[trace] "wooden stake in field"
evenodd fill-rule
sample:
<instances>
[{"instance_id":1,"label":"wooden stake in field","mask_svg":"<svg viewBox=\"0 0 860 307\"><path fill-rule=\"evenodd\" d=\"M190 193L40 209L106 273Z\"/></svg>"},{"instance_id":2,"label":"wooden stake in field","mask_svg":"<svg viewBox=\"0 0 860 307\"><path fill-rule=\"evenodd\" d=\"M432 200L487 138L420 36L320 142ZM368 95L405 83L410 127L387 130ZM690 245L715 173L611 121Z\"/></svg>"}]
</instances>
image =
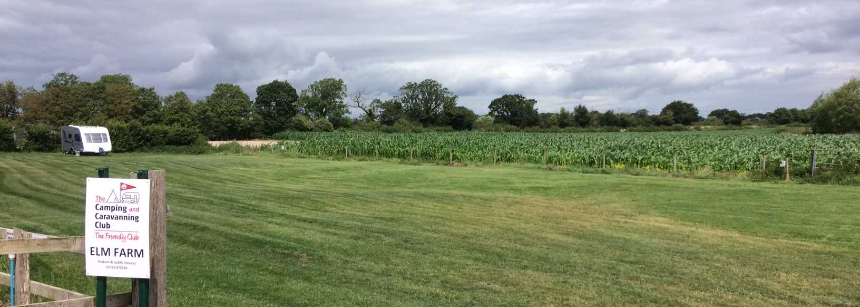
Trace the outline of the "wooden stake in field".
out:
<instances>
[{"instance_id":1,"label":"wooden stake in field","mask_svg":"<svg viewBox=\"0 0 860 307\"><path fill-rule=\"evenodd\" d=\"M674 153L673 156L673 172L676 173L677 171L677 153Z\"/></svg>"},{"instance_id":2,"label":"wooden stake in field","mask_svg":"<svg viewBox=\"0 0 860 307\"><path fill-rule=\"evenodd\" d=\"M603 152L602 167L602 168L606 168L606 152Z\"/></svg>"},{"instance_id":3,"label":"wooden stake in field","mask_svg":"<svg viewBox=\"0 0 860 307\"><path fill-rule=\"evenodd\" d=\"M25 305L30 304L30 273L29 254L16 254L16 264L14 269L15 273L15 305ZM21 229L14 229L14 239L30 239L31 235L22 231Z\"/></svg>"},{"instance_id":4,"label":"wooden stake in field","mask_svg":"<svg viewBox=\"0 0 860 307\"><path fill-rule=\"evenodd\" d=\"M761 168L762 176L765 177L766 175L766 155L761 155Z\"/></svg>"},{"instance_id":5,"label":"wooden stake in field","mask_svg":"<svg viewBox=\"0 0 860 307\"><path fill-rule=\"evenodd\" d=\"M377 143L375 146L375 155L378 160L379 157L379 146Z\"/></svg>"},{"instance_id":6,"label":"wooden stake in field","mask_svg":"<svg viewBox=\"0 0 860 307\"><path fill-rule=\"evenodd\" d=\"M817 162L817 150L812 148L811 152L810 163L810 172L812 177L814 178L816 174Z\"/></svg>"},{"instance_id":7,"label":"wooden stake in field","mask_svg":"<svg viewBox=\"0 0 860 307\"><path fill-rule=\"evenodd\" d=\"M786 178L787 179L785 179L787 183L790 183L790 170L791 158L786 158L785 172Z\"/></svg>"}]
</instances>

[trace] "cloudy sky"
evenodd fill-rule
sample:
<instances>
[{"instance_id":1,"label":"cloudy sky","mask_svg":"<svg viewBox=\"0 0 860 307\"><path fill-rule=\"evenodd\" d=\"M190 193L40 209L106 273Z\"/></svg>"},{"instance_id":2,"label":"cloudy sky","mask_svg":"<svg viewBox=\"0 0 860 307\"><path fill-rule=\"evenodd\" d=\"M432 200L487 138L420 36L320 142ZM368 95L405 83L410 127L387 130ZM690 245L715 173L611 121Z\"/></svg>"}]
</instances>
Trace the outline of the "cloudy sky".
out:
<instances>
[{"instance_id":1,"label":"cloudy sky","mask_svg":"<svg viewBox=\"0 0 860 307\"><path fill-rule=\"evenodd\" d=\"M718 1L624 0L604 1L417 1L401 0L350 1L68 1L0 0L0 80L12 79L19 85L41 87L55 72L68 71L92 81L104 74L130 73L138 85L155 87L163 96L182 89L195 99L205 97L218 82L237 83L252 97L257 86L275 79L287 80L299 89L320 78L331 77L344 78L351 92L361 89L373 96L390 97L404 82L435 78L460 96L460 103L484 114L491 99L506 93L519 93L537 99L540 111L556 111L562 106L584 105L601 110L633 111L644 108L657 113L664 104L679 99L694 103L703 112L727 106L748 113L772 110L778 106L807 107L817 95L860 75L860 7L859 1L726 0Z\"/></svg>"}]
</instances>

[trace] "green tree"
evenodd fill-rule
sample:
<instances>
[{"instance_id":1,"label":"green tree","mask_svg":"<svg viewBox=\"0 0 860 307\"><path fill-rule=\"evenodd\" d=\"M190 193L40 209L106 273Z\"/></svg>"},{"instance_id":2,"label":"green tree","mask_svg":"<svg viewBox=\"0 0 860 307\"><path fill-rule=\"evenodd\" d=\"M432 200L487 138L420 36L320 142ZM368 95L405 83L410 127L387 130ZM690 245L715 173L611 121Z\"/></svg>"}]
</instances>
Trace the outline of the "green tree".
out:
<instances>
[{"instance_id":1,"label":"green tree","mask_svg":"<svg viewBox=\"0 0 860 307\"><path fill-rule=\"evenodd\" d=\"M153 87L147 88L140 87L135 89L134 104L133 103L132 114L133 118L139 120L144 125L160 124L163 120L162 103L161 98L157 93Z\"/></svg>"},{"instance_id":2,"label":"green tree","mask_svg":"<svg viewBox=\"0 0 860 307\"><path fill-rule=\"evenodd\" d=\"M722 120L722 122L728 125L733 125L740 126L743 121L743 115L736 110L730 110L723 108L725 109L716 109L709 113L708 117L714 117L718 119Z\"/></svg>"},{"instance_id":3,"label":"green tree","mask_svg":"<svg viewBox=\"0 0 860 307\"><path fill-rule=\"evenodd\" d=\"M558 127L563 128L570 127L575 125L575 122L573 114L572 114L563 107L561 107L559 111L557 119L558 123Z\"/></svg>"},{"instance_id":4,"label":"green tree","mask_svg":"<svg viewBox=\"0 0 860 307\"><path fill-rule=\"evenodd\" d=\"M425 126L445 124L444 112L446 108L452 108L456 106L457 96L437 81L431 79L427 79L418 83L409 82L405 85L399 88L399 94L396 98L401 104L405 115L409 120L420 123Z\"/></svg>"},{"instance_id":5,"label":"green tree","mask_svg":"<svg viewBox=\"0 0 860 307\"><path fill-rule=\"evenodd\" d=\"M220 83L215 86L212 93L196 105L200 129L202 133L210 139L215 140L246 139L251 138L254 132L253 119L253 106L251 100L241 89L238 85L224 83Z\"/></svg>"},{"instance_id":6,"label":"green tree","mask_svg":"<svg viewBox=\"0 0 860 307\"><path fill-rule=\"evenodd\" d=\"M20 112L20 104L19 100L20 98L19 87L10 80L0 84L0 119L4 118L11 120L17 118Z\"/></svg>"},{"instance_id":7,"label":"green tree","mask_svg":"<svg viewBox=\"0 0 860 307\"><path fill-rule=\"evenodd\" d=\"M7 152L16 151L17 148L14 137L15 131L15 125L14 125L6 119L0 118L0 152Z\"/></svg>"},{"instance_id":8,"label":"green tree","mask_svg":"<svg viewBox=\"0 0 860 307\"><path fill-rule=\"evenodd\" d=\"M446 111L446 117L452 128L459 131L466 130L473 130L474 124L478 117L473 111L465 107L461 106L450 108L450 109Z\"/></svg>"},{"instance_id":9,"label":"green tree","mask_svg":"<svg viewBox=\"0 0 860 307\"><path fill-rule=\"evenodd\" d=\"M607 110L607 111L601 114L600 113L599 120L600 126L611 127L620 127L622 126L620 121L617 115L611 110Z\"/></svg>"},{"instance_id":10,"label":"green tree","mask_svg":"<svg viewBox=\"0 0 860 307\"><path fill-rule=\"evenodd\" d=\"M792 123L795 120L793 116L791 111L786 108L782 107L777 109L773 112L768 114L767 118L771 123L779 125L784 125Z\"/></svg>"},{"instance_id":11,"label":"green tree","mask_svg":"<svg viewBox=\"0 0 860 307\"><path fill-rule=\"evenodd\" d=\"M395 99L391 99L381 103L380 106L381 111L379 119L381 123L385 125L392 126L399 120L405 117L405 113L402 105L399 101Z\"/></svg>"},{"instance_id":12,"label":"green tree","mask_svg":"<svg viewBox=\"0 0 860 307\"><path fill-rule=\"evenodd\" d=\"M299 100L303 113L314 120L322 118L327 120L332 123L340 123L345 114L349 114L349 110L344 100L347 96L347 88L342 79L326 78L315 82L302 91Z\"/></svg>"},{"instance_id":13,"label":"green tree","mask_svg":"<svg viewBox=\"0 0 860 307\"><path fill-rule=\"evenodd\" d=\"M814 133L855 133L860 132L860 80L853 78L839 88L825 95L818 97L810 108L811 120L812 129Z\"/></svg>"},{"instance_id":14,"label":"green tree","mask_svg":"<svg viewBox=\"0 0 860 307\"><path fill-rule=\"evenodd\" d=\"M270 135L283 131L289 128L291 119L298 113L298 105L299 97L295 88L287 81L275 80L269 83L259 86L256 91L257 96L254 102L254 107L262 122L263 133Z\"/></svg>"},{"instance_id":15,"label":"green tree","mask_svg":"<svg viewBox=\"0 0 860 307\"><path fill-rule=\"evenodd\" d=\"M535 108L536 100L527 98L520 94L507 94L491 101L489 108L490 114L494 117L496 121L516 126L522 128L536 125L539 121L537 108Z\"/></svg>"},{"instance_id":16,"label":"green tree","mask_svg":"<svg viewBox=\"0 0 860 307\"><path fill-rule=\"evenodd\" d=\"M43 88L47 90L48 88L56 86L69 86L74 85L80 83L79 77L73 74L65 72L60 72L55 74L54 73L52 80L44 84L43 83Z\"/></svg>"},{"instance_id":17,"label":"green tree","mask_svg":"<svg viewBox=\"0 0 860 307\"><path fill-rule=\"evenodd\" d=\"M164 123L167 125L178 125L183 127L196 128L199 126L194 111L194 105L185 92L179 91L172 95L165 97L164 102Z\"/></svg>"},{"instance_id":18,"label":"green tree","mask_svg":"<svg viewBox=\"0 0 860 307\"><path fill-rule=\"evenodd\" d=\"M673 101L664 107L661 112L661 115L668 115L671 113L672 118L675 123L679 123L685 125L690 125L695 121L699 120L699 113L697 108L693 104L682 101Z\"/></svg>"},{"instance_id":19,"label":"green tree","mask_svg":"<svg viewBox=\"0 0 860 307\"><path fill-rule=\"evenodd\" d=\"M591 122L591 117L588 109L584 106L580 104L575 107L573 112L574 120L577 126L581 128L588 127Z\"/></svg>"},{"instance_id":20,"label":"green tree","mask_svg":"<svg viewBox=\"0 0 860 307\"><path fill-rule=\"evenodd\" d=\"M47 87L42 93L46 108L49 114L50 124L54 126L59 126L73 124L103 124L106 120L107 116L103 111L99 102L99 96L92 83L86 82L80 82L67 85L55 85Z\"/></svg>"}]
</instances>

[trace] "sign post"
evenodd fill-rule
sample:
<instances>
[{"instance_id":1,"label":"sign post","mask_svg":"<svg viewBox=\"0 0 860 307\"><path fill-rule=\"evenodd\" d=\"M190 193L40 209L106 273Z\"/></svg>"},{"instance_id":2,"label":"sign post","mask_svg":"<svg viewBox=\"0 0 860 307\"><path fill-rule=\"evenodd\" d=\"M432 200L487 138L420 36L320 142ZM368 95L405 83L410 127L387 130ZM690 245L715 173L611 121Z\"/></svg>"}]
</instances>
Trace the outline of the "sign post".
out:
<instances>
[{"instance_id":1,"label":"sign post","mask_svg":"<svg viewBox=\"0 0 860 307\"><path fill-rule=\"evenodd\" d=\"M109 179L107 168L102 168L98 170L101 178L88 178L86 188L86 217L85 234L86 276L97 276L96 307L104 307L107 289L106 277L111 277L148 279L150 275L149 219L150 183L149 179Z\"/></svg>"}]
</instances>

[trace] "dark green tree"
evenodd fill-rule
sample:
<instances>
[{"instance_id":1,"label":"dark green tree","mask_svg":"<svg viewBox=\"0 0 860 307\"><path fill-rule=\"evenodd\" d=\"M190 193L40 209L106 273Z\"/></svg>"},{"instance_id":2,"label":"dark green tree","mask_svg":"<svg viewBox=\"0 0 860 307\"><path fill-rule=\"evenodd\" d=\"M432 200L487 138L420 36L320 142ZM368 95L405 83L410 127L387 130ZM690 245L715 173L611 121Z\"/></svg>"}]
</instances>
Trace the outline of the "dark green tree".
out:
<instances>
[{"instance_id":1,"label":"dark green tree","mask_svg":"<svg viewBox=\"0 0 860 307\"><path fill-rule=\"evenodd\" d=\"M135 89L134 103L132 109L132 117L137 120L138 120L144 125L160 124L163 120L162 103L161 99L153 87L147 88L139 87Z\"/></svg>"},{"instance_id":2,"label":"dark green tree","mask_svg":"<svg viewBox=\"0 0 860 307\"><path fill-rule=\"evenodd\" d=\"M522 128L536 125L538 122L538 112L534 105L538 102L533 99L529 99L519 94L507 94L493 100L488 107L491 115L495 118L496 122L502 122Z\"/></svg>"},{"instance_id":3,"label":"dark green tree","mask_svg":"<svg viewBox=\"0 0 860 307\"><path fill-rule=\"evenodd\" d=\"M586 107L580 104L575 107L573 113L575 125L582 128L590 126L591 120L589 111Z\"/></svg>"},{"instance_id":4,"label":"dark green tree","mask_svg":"<svg viewBox=\"0 0 860 307\"><path fill-rule=\"evenodd\" d=\"M446 108L452 108L456 106L457 96L437 81L431 79L427 79L418 83L410 82L399 88L399 94L396 98L401 104L406 118L414 122L418 122L425 126L438 125L445 125L444 112Z\"/></svg>"},{"instance_id":5,"label":"dark green tree","mask_svg":"<svg viewBox=\"0 0 860 307\"><path fill-rule=\"evenodd\" d=\"M73 74L65 72L61 72L54 74L52 80L42 85L44 89L56 86L69 86L74 85L80 83L79 77Z\"/></svg>"},{"instance_id":6,"label":"dark green tree","mask_svg":"<svg viewBox=\"0 0 860 307\"><path fill-rule=\"evenodd\" d=\"M10 80L0 84L0 119L6 119L11 120L17 118L20 113L20 94L19 87Z\"/></svg>"},{"instance_id":7,"label":"dark green tree","mask_svg":"<svg viewBox=\"0 0 860 307\"><path fill-rule=\"evenodd\" d=\"M690 125L695 121L699 120L699 113L697 108L693 104L682 101L673 101L664 107L661 112L661 115L667 115L671 114L674 123L679 123L685 125Z\"/></svg>"},{"instance_id":8,"label":"dark green tree","mask_svg":"<svg viewBox=\"0 0 860 307\"><path fill-rule=\"evenodd\" d=\"M399 120L405 117L405 113L402 105L399 100L393 99L381 103L380 106L381 111L379 119L381 123L385 125L392 126Z\"/></svg>"},{"instance_id":9,"label":"dark green tree","mask_svg":"<svg viewBox=\"0 0 860 307\"><path fill-rule=\"evenodd\" d=\"M172 95L170 95L164 98L164 124L169 125L175 125L192 128L197 128L199 124L194 113L194 105L185 92L179 91Z\"/></svg>"},{"instance_id":10,"label":"dark green tree","mask_svg":"<svg viewBox=\"0 0 860 307\"><path fill-rule=\"evenodd\" d=\"M563 128L570 127L575 125L575 122L573 114L572 114L563 107L561 107L558 114L558 127Z\"/></svg>"},{"instance_id":11,"label":"dark green tree","mask_svg":"<svg viewBox=\"0 0 860 307\"><path fill-rule=\"evenodd\" d=\"M232 140L247 139L252 137L254 133L253 116L253 106L251 100L241 89L238 85L225 83L221 83L216 85L212 93L196 105L199 124L202 133L212 140Z\"/></svg>"},{"instance_id":12,"label":"dark green tree","mask_svg":"<svg viewBox=\"0 0 860 307\"><path fill-rule=\"evenodd\" d=\"M349 113L348 105L343 101L347 96L347 88L342 79L326 78L315 82L302 91L299 100L303 113L312 119L326 119L333 124L341 123L344 115Z\"/></svg>"},{"instance_id":13,"label":"dark green tree","mask_svg":"<svg viewBox=\"0 0 860 307\"><path fill-rule=\"evenodd\" d=\"M786 108L782 107L777 109L773 112L768 114L767 118L772 124L783 125L789 124L793 122L794 118L791 111Z\"/></svg>"},{"instance_id":14,"label":"dark green tree","mask_svg":"<svg viewBox=\"0 0 860 307\"><path fill-rule=\"evenodd\" d=\"M818 97L810 108L811 120L812 129L814 133L855 133L860 132L860 80L853 78L839 88L825 95Z\"/></svg>"},{"instance_id":15,"label":"dark green tree","mask_svg":"<svg viewBox=\"0 0 860 307\"><path fill-rule=\"evenodd\" d=\"M459 131L466 130L472 130L477 119L477 115L471 110L465 107L461 106L457 106L447 110L445 115L452 128Z\"/></svg>"},{"instance_id":16,"label":"dark green tree","mask_svg":"<svg viewBox=\"0 0 860 307\"><path fill-rule=\"evenodd\" d=\"M257 96L254 102L254 107L262 122L262 131L267 135L271 135L285 130L289 128L292 117L298 113L298 103L299 97L295 88L287 81L274 80L270 83L259 86L256 91Z\"/></svg>"}]
</instances>

